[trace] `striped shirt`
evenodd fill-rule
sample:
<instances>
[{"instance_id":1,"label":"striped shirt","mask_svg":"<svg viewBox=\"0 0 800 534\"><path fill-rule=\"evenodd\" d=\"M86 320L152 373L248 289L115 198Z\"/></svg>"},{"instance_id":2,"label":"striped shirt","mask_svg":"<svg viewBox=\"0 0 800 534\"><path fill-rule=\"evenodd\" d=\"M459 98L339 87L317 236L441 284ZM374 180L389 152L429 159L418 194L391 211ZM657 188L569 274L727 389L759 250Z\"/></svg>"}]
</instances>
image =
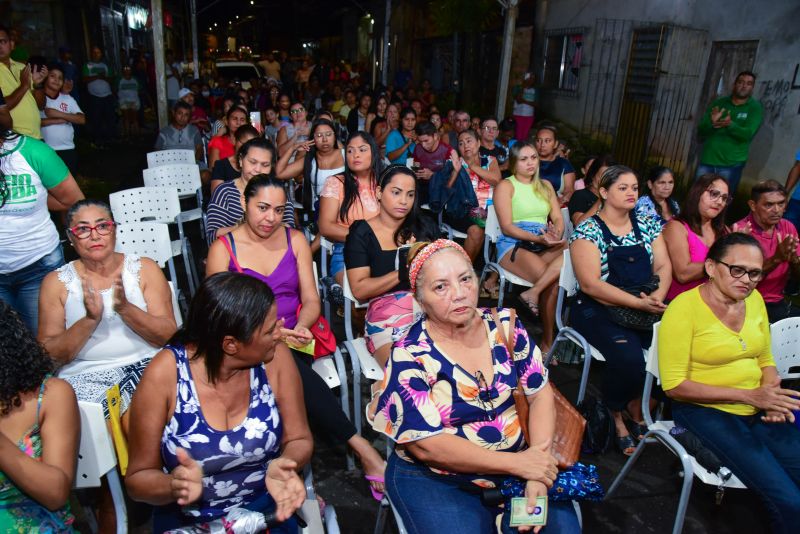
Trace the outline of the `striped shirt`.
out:
<instances>
[{"instance_id":1,"label":"striped shirt","mask_svg":"<svg viewBox=\"0 0 800 534\"><path fill-rule=\"evenodd\" d=\"M206 237L209 244L217 238L216 234L219 229L238 225L244 217L244 212L242 204L242 196L234 182L230 181L222 184L216 188L208 204L207 211ZM289 199L285 206L283 217L283 224L291 228L295 228L294 205Z\"/></svg>"}]
</instances>

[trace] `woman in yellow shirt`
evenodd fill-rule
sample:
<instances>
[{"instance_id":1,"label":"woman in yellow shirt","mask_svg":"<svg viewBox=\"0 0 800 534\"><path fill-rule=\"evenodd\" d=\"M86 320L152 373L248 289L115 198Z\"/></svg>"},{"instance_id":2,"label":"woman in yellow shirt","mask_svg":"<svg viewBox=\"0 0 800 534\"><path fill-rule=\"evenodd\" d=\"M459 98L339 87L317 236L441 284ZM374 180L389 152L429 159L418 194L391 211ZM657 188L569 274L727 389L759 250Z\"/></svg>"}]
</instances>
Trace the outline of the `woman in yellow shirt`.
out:
<instances>
[{"instance_id":1,"label":"woman in yellow shirt","mask_svg":"<svg viewBox=\"0 0 800 534\"><path fill-rule=\"evenodd\" d=\"M659 339L659 366L663 389L673 401L673 413L676 424L686 428L700 439L744 483L764 500L771 519L772 532L791 532L800 512L800 432L794 424L793 410L800 409L800 393L782 388L771 351L769 323L763 299L754 287L764 277L763 256L759 244L752 236L733 232L716 241L709 251L704 266L707 282L676 297L665 312L661 325Z\"/></svg>"}]
</instances>

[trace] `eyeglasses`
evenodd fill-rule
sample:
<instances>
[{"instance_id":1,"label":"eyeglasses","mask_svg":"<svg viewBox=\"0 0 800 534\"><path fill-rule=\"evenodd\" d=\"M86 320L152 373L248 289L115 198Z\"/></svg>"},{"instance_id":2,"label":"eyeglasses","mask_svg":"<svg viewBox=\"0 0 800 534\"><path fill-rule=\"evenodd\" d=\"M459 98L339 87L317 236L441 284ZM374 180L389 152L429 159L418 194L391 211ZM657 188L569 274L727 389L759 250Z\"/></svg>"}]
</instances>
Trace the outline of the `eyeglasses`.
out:
<instances>
[{"instance_id":1,"label":"eyeglasses","mask_svg":"<svg viewBox=\"0 0 800 534\"><path fill-rule=\"evenodd\" d=\"M487 126L483 127L484 130L494 132L499 131L499 128L497 127L492 127Z\"/></svg>"},{"instance_id":2,"label":"eyeglasses","mask_svg":"<svg viewBox=\"0 0 800 534\"><path fill-rule=\"evenodd\" d=\"M115 221L102 221L95 226L83 225L79 225L69 228L69 232L78 239L85 239L91 236L92 231L96 231L99 236L108 235L113 231L116 225Z\"/></svg>"},{"instance_id":3,"label":"eyeglasses","mask_svg":"<svg viewBox=\"0 0 800 534\"><path fill-rule=\"evenodd\" d=\"M765 274L763 270L759 269L748 270L743 267L735 265L731 265L727 263L722 261L716 262L728 267L731 276L737 279L742 278L746 273L752 282L759 282L763 279Z\"/></svg>"},{"instance_id":4,"label":"eyeglasses","mask_svg":"<svg viewBox=\"0 0 800 534\"><path fill-rule=\"evenodd\" d=\"M329 131L325 132L321 132L315 133L315 138L320 139L332 137L334 135L332 131Z\"/></svg>"},{"instance_id":5,"label":"eyeglasses","mask_svg":"<svg viewBox=\"0 0 800 534\"><path fill-rule=\"evenodd\" d=\"M496 388L489 386L482 372L480 370L476 372L475 377L479 385L478 400L481 404L481 408L487 413L488 421L493 421L497 416L496 410L493 401L493 399L498 397L499 394Z\"/></svg>"},{"instance_id":6,"label":"eyeglasses","mask_svg":"<svg viewBox=\"0 0 800 534\"><path fill-rule=\"evenodd\" d=\"M709 195L710 199L713 201L719 200L721 199L724 204L728 204L733 199L729 195L721 192L721 191L714 189L707 189L706 191Z\"/></svg>"},{"instance_id":7,"label":"eyeglasses","mask_svg":"<svg viewBox=\"0 0 800 534\"><path fill-rule=\"evenodd\" d=\"M298 114L303 112L306 110L303 108L298 108L290 110L290 114Z\"/></svg>"}]
</instances>

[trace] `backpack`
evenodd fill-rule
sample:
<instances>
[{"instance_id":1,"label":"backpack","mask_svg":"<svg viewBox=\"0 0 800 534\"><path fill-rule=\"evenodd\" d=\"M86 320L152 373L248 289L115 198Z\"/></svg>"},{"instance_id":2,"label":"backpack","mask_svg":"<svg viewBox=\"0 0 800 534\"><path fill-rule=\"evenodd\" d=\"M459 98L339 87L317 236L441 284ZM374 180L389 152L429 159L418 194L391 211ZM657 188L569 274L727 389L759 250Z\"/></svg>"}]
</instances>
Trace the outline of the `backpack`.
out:
<instances>
[{"instance_id":1,"label":"backpack","mask_svg":"<svg viewBox=\"0 0 800 534\"><path fill-rule=\"evenodd\" d=\"M584 399L577 407L579 411L586 420L586 425L582 445L582 452L592 454L601 454L606 452L610 447L615 435L615 427L613 419L610 412L604 403L600 399L590 395L586 395Z\"/></svg>"}]
</instances>

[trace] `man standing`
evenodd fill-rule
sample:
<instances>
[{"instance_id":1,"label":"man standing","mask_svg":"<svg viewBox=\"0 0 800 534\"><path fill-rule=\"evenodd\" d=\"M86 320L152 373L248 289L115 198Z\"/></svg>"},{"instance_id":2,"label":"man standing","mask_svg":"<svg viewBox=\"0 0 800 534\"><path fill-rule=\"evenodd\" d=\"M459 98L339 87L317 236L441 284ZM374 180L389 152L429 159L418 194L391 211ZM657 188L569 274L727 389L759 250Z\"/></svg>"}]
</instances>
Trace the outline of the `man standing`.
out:
<instances>
[{"instance_id":1,"label":"man standing","mask_svg":"<svg viewBox=\"0 0 800 534\"><path fill-rule=\"evenodd\" d=\"M711 103L700 122L698 129L700 140L704 143L699 165L695 177L710 173L720 174L728 181L731 197L735 194L741 178L742 171L747 159L750 144L762 121L763 112L761 103L752 97L756 77L751 71L743 71L737 75L732 95L719 98Z\"/></svg>"},{"instance_id":2,"label":"man standing","mask_svg":"<svg viewBox=\"0 0 800 534\"><path fill-rule=\"evenodd\" d=\"M263 70L266 77L278 82L281 80L281 65L275 58L275 51L267 54L265 59L258 62L258 64Z\"/></svg>"},{"instance_id":3,"label":"man standing","mask_svg":"<svg viewBox=\"0 0 800 534\"><path fill-rule=\"evenodd\" d=\"M192 106L184 100L179 100L173 108L172 121L159 132L154 148L156 151L181 149L194 151L201 173L201 182L206 183L210 178L210 173L204 159L202 136L198 128L190 123L192 112Z\"/></svg>"},{"instance_id":4,"label":"man standing","mask_svg":"<svg viewBox=\"0 0 800 534\"><path fill-rule=\"evenodd\" d=\"M93 135L93 141L96 146L102 146L116 135L116 117L114 99L110 82L113 74L111 69L103 60L103 53L99 46L93 46L91 50L91 60L85 64L83 71L83 80L86 84L88 95L86 105L89 125Z\"/></svg>"},{"instance_id":5,"label":"man standing","mask_svg":"<svg viewBox=\"0 0 800 534\"><path fill-rule=\"evenodd\" d=\"M509 149L497 141L499 133L499 126L496 118L492 117L484 118L481 124L479 133L480 141L480 147L479 149L481 156L493 156L497 161L503 177L506 177L510 174L507 172L508 166Z\"/></svg>"},{"instance_id":6,"label":"man standing","mask_svg":"<svg viewBox=\"0 0 800 534\"><path fill-rule=\"evenodd\" d=\"M795 226L782 217L786 206L787 195L786 188L774 180L763 180L753 186L748 204L751 211L749 215L734 225L734 230L747 232L759 241L764 255L764 278L758 283L757 288L765 302L770 324L788 317L800 316L800 310L784 298L784 290L790 277L800 277L800 257L798 257L798 234Z\"/></svg>"},{"instance_id":7,"label":"man standing","mask_svg":"<svg viewBox=\"0 0 800 534\"><path fill-rule=\"evenodd\" d=\"M442 169L452 150L450 146L440 140L440 135L435 126L429 122L421 122L415 126L417 142L413 152L414 168L418 181L419 204L428 203L428 187L431 176Z\"/></svg>"},{"instance_id":8,"label":"man standing","mask_svg":"<svg viewBox=\"0 0 800 534\"><path fill-rule=\"evenodd\" d=\"M41 86L47 75L47 69L34 67L15 61L10 57L15 45L7 28L0 26L0 89L4 97L7 108L10 112L14 128L18 132L41 140L39 107L44 107L45 96Z\"/></svg>"},{"instance_id":9,"label":"man standing","mask_svg":"<svg viewBox=\"0 0 800 534\"><path fill-rule=\"evenodd\" d=\"M461 132L465 131L469 128L471 120L470 115L466 111L460 110L455 113L453 120L453 129L448 132L448 144L458 152L458 137Z\"/></svg>"}]
</instances>

